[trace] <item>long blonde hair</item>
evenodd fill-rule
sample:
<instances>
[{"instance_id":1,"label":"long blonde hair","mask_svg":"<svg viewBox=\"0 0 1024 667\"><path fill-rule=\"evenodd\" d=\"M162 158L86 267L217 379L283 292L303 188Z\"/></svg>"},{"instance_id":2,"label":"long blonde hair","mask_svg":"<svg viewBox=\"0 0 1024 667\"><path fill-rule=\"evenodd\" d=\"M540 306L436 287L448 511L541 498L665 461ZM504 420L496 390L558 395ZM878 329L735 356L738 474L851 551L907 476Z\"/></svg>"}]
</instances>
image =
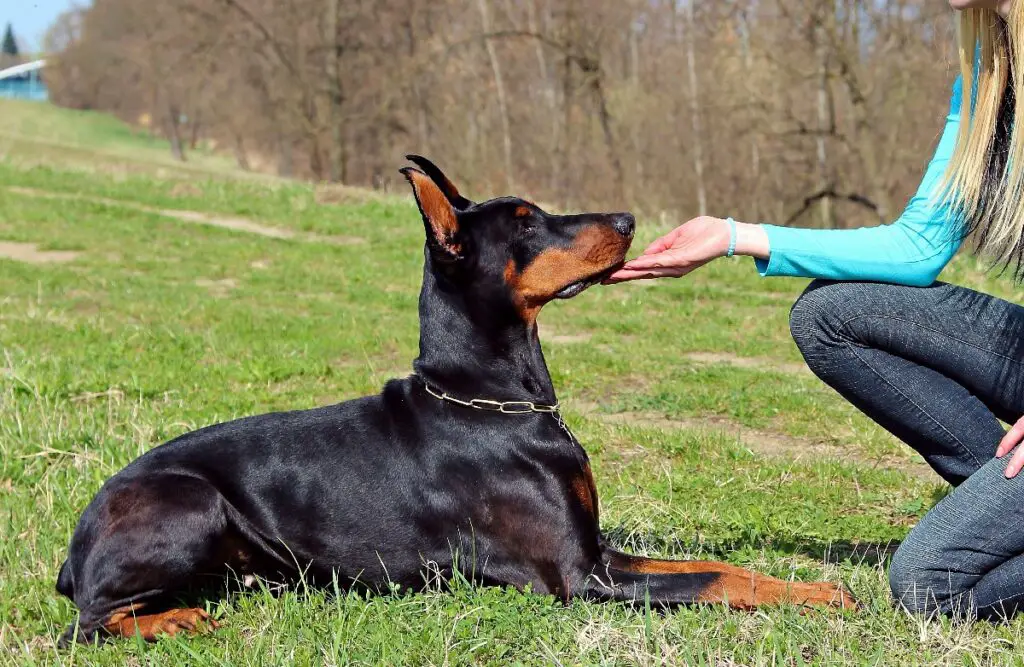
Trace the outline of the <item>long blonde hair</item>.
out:
<instances>
[{"instance_id":1,"label":"long blonde hair","mask_svg":"<svg viewBox=\"0 0 1024 667\"><path fill-rule=\"evenodd\" d=\"M1020 121L1024 121L1024 1L1013 2L1005 20L994 11L987 9L967 9L959 12L959 55L963 86L960 127L956 147L945 174L944 197L962 220L961 233L969 235L980 253L1007 267L1013 264L1017 278L1024 277L1024 127Z\"/></svg>"}]
</instances>

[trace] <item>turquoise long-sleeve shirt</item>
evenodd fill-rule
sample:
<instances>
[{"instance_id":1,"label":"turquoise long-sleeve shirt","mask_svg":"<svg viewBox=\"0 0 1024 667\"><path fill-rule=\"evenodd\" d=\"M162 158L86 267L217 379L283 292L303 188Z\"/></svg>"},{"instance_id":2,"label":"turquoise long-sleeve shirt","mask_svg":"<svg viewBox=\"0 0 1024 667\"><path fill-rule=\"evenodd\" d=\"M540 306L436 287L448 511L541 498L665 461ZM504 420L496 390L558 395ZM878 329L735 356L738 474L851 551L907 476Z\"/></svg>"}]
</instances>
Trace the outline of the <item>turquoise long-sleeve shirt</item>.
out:
<instances>
[{"instance_id":1,"label":"turquoise long-sleeve shirt","mask_svg":"<svg viewBox=\"0 0 1024 667\"><path fill-rule=\"evenodd\" d=\"M960 247L961 236L954 227L959 223L937 195L957 140L962 92L962 79L958 77L953 86L949 111L940 141L918 189L900 217L893 223L874 227L845 230L816 230L764 225L770 244L770 255L768 260L755 259L759 272L764 276L789 276L849 281L873 281L919 286L930 286Z\"/></svg>"}]
</instances>

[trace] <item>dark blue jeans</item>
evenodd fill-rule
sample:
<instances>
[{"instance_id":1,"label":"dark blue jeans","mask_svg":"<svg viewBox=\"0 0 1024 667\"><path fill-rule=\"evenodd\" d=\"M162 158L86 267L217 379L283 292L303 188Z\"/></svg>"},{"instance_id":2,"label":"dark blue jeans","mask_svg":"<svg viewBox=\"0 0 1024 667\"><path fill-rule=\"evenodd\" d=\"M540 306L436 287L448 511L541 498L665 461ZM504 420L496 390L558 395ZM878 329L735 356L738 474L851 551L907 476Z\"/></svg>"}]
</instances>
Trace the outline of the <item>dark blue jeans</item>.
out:
<instances>
[{"instance_id":1,"label":"dark blue jeans","mask_svg":"<svg viewBox=\"0 0 1024 667\"><path fill-rule=\"evenodd\" d=\"M891 560L889 579L894 596L906 609L925 614L939 613L976 618L1000 618L1024 608L1024 473L1009 481L1003 475L1006 459L995 459L996 448L1005 431L999 420L1014 422L1024 413L1024 307L961 287L938 283L926 289L873 283L840 283L815 281L797 301L791 312L791 333L813 372L876 422L918 451L938 474L955 487L910 533Z\"/></svg>"}]
</instances>

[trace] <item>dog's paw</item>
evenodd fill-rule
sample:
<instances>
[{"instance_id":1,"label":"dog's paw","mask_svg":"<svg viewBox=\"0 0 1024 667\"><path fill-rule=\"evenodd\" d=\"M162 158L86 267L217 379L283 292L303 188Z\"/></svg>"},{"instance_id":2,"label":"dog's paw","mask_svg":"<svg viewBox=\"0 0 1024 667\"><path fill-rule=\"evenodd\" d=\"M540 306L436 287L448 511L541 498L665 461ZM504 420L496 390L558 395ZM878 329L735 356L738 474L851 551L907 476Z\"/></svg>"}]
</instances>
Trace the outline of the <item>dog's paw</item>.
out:
<instances>
[{"instance_id":1,"label":"dog's paw","mask_svg":"<svg viewBox=\"0 0 1024 667\"><path fill-rule=\"evenodd\" d=\"M844 586L825 582L817 582L808 585L807 597L803 604L819 607L830 607L853 611L860 609L860 605L851 593Z\"/></svg>"},{"instance_id":2,"label":"dog's paw","mask_svg":"<svg viewBox=\"0 0 1024 667\"><path fill-rule=\"evenodd\" d=\"M187 609L174 609L159 615L159 621L153 625L151 635L155 636L161 634L173 635L181 631L186 631L192 633L205 633L219 628L219 623L203 610L195 608ZM145 637L149 639L153 637Z\"/></svg>"},{"instance_id":3,"label":"dog's paw","mask_svg":"<svg viewBox=\"0 0 1024 667\"><path fill-rule=\"evenodd\" d=\"M137 634L147 641L154 641L161 636L172 636L182 632L203 633L217 629L220 624L203 610L196 608L170 609L161 613L146 615L131 615L123 612L115 615L104 627L112 636L131 637Z\"/></svg>"}]
</instances>

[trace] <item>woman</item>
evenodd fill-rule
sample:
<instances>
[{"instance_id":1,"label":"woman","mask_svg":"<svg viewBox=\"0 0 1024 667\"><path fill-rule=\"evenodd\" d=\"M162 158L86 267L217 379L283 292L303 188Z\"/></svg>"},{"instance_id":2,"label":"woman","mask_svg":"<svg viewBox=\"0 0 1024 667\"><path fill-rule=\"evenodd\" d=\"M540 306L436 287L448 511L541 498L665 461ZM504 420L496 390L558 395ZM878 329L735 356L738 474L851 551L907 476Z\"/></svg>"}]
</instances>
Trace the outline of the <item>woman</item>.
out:
<instances>
[{"instance_id":1,"label":"woman","mask_svg":"<svg viewBox=\"0 0 1024 667\"><path fill-rule=\"evenodd\" d=\"M1024 0L950 0L951 7L959 11L961 76L955 83L946 127L919 189L901 217L892 225L852 230L791 229L702 217L689 221L653 243L642 256L626 264L609 282L684 275L717 257L737 254L753 256L761 275L817 278L791 309L791 331L812 371L875 421L918 451L956 489L931 510L901 545L890 564L890 584L895 598L910 611L990 618L1006 616L1024 607L1024 529L1017 514L1024 506L1024 451L1024 386L1024 307L963 288L934 282L966 236L995 261L1015 266L1018 279L1024 274L1024 130L1024 108L1014 103L1024 98L1024 43L1011 50L1010 40L1024 40ZM1006 434L999 420L1017 424Z\"/></svg>"}]
</instances>

